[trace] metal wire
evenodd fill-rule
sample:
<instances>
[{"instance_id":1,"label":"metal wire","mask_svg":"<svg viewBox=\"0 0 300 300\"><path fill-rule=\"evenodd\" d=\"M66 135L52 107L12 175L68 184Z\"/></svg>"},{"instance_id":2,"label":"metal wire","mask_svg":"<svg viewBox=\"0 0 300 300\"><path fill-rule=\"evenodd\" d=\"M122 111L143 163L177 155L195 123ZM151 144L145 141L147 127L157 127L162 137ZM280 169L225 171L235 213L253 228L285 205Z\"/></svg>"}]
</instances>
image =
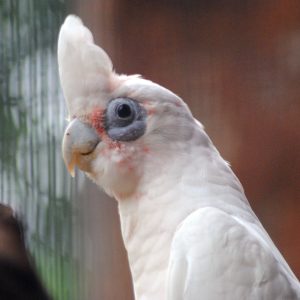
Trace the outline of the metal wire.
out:
<instances>
[{"instance_id":1,"label":"metal wire","mask_svg":"<svg viewBox=\"0 0 300 300\"><path fill-rule=\"evenodd\" d=\"M0 5L0 147L0 200L14 207L23 217L27 226L28 245L36 261L37 267L46 285L55 299L61 300L68 299L82 299L79 280L81 281L79 259L76 255L74 225L76 213L74 206L70 201L75 191L65 170L61 157L60 144L64 126L66 113L59 85L56 57L56 43L59 29L65 14L65 2L60 0L43 1L33 0L1 0Z\"/></svg>"}]
</instances>

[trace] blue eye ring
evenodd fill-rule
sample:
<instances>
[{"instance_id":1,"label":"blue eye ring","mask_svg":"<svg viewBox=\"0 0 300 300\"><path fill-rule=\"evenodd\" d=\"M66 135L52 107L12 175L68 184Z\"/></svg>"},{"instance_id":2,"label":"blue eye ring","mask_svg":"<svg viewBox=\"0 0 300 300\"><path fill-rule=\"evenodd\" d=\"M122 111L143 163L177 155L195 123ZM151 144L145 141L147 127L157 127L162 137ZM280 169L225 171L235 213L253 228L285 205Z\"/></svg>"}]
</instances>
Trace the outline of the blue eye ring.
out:
<instances>
[{"instance_id":1,"label":"blue eye ring","mask_svg":"<svg viewBox=\"0 0 300 300\"><path fill-rule=\"evenodd\" d=\"M119 97L111 100L108 104L105 113L105 129L108 136L112 139L116 141L132 141L137 139L143 135L146 129L146 118L147 114L145 108L137 101L130 98L123 97Z\"/></svg>"}]
</instances>

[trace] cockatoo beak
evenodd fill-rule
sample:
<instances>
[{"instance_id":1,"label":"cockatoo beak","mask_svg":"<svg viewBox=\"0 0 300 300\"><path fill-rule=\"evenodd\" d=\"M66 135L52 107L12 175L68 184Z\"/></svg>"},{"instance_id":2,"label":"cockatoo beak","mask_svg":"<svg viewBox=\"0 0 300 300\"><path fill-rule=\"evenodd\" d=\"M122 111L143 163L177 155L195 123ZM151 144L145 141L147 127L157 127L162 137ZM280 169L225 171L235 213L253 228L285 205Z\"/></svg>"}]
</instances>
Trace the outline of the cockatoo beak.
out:
<instances>
[{"instance_id":1,"label":"cockatoo beak","mask_svg":"<svg viewBox=\"0 0 300 300\"><path fill-rule=\"evenodd\" d=\"M63 157L65 164L68 170L72 177L75 177L75 166L78 166L81 170L85 171L89 171L90 163L92 159L93 152L97 146L100 141L100 138L96 131L88 124L81 121L77 119L73 119L69 124L65 131L63 139L62 147Z\"/></svg>"}]
</instances>

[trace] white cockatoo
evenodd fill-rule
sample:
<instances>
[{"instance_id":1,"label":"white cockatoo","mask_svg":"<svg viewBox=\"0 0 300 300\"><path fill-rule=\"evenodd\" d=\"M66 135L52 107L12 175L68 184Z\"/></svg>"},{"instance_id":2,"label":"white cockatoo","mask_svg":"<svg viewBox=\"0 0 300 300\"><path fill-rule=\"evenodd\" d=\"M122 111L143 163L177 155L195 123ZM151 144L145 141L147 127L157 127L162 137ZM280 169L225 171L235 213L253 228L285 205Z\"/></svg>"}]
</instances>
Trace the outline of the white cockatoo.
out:
<instances>
[{"instance_id":1,"label":"white cockatoo","mask_svg":"<svg viewBox=\"0 0 300 300\"><path fill-rule=\"evenodd\" d=\"M269 300L300 299L300 287L299 282L250 207L240 183L229 166L220 155L205 132L202 125L196 120L183 100L169 90L137 75L129 76L115 74L110 57L94 43L92 35L77 16L68 16L61 28L58 43L58 61L60 78L69 113L69 124L63 137L63 156L68 169L73 176L75 166L82 170L118 202L122 234L127 252L133 280L135 299L140 300L221 300L232 300L265 299Z\"/></svg>"}]
</instances>

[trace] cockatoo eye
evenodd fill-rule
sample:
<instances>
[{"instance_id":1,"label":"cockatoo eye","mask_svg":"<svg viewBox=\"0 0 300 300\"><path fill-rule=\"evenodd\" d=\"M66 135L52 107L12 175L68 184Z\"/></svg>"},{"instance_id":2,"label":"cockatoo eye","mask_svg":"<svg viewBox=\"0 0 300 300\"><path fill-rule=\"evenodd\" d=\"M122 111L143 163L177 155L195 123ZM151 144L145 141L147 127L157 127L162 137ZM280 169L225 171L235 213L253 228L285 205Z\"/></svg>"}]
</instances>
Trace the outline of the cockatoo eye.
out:
<instances>
[{"instance_id":1,"label":"cockatoo eye","mask_svg":"<svg viewBox=\"0 0 300 300\"><path fill-rule=\"evenodd\" d=\"M137 139L143 135L145 131L146 127L146 110L136 101L132 99L128 98L117 98L110 101L107 107L105 115L105 128L108 136L114 140L123 141L132 141Z\"/></svg>"},{"instance_id":2,"label":"cockatoo eye","mask_svg":"<svg viewBox=\"0 0 300 300\"><path fill-rule=\"evenodd\" d=\"M119 118L124 119L126 119L131 118L132 114L132 112L131 107L127 104L123 103L125 104L119 104L116 108L116 112Z\"/></svg>"}]
</instances>

